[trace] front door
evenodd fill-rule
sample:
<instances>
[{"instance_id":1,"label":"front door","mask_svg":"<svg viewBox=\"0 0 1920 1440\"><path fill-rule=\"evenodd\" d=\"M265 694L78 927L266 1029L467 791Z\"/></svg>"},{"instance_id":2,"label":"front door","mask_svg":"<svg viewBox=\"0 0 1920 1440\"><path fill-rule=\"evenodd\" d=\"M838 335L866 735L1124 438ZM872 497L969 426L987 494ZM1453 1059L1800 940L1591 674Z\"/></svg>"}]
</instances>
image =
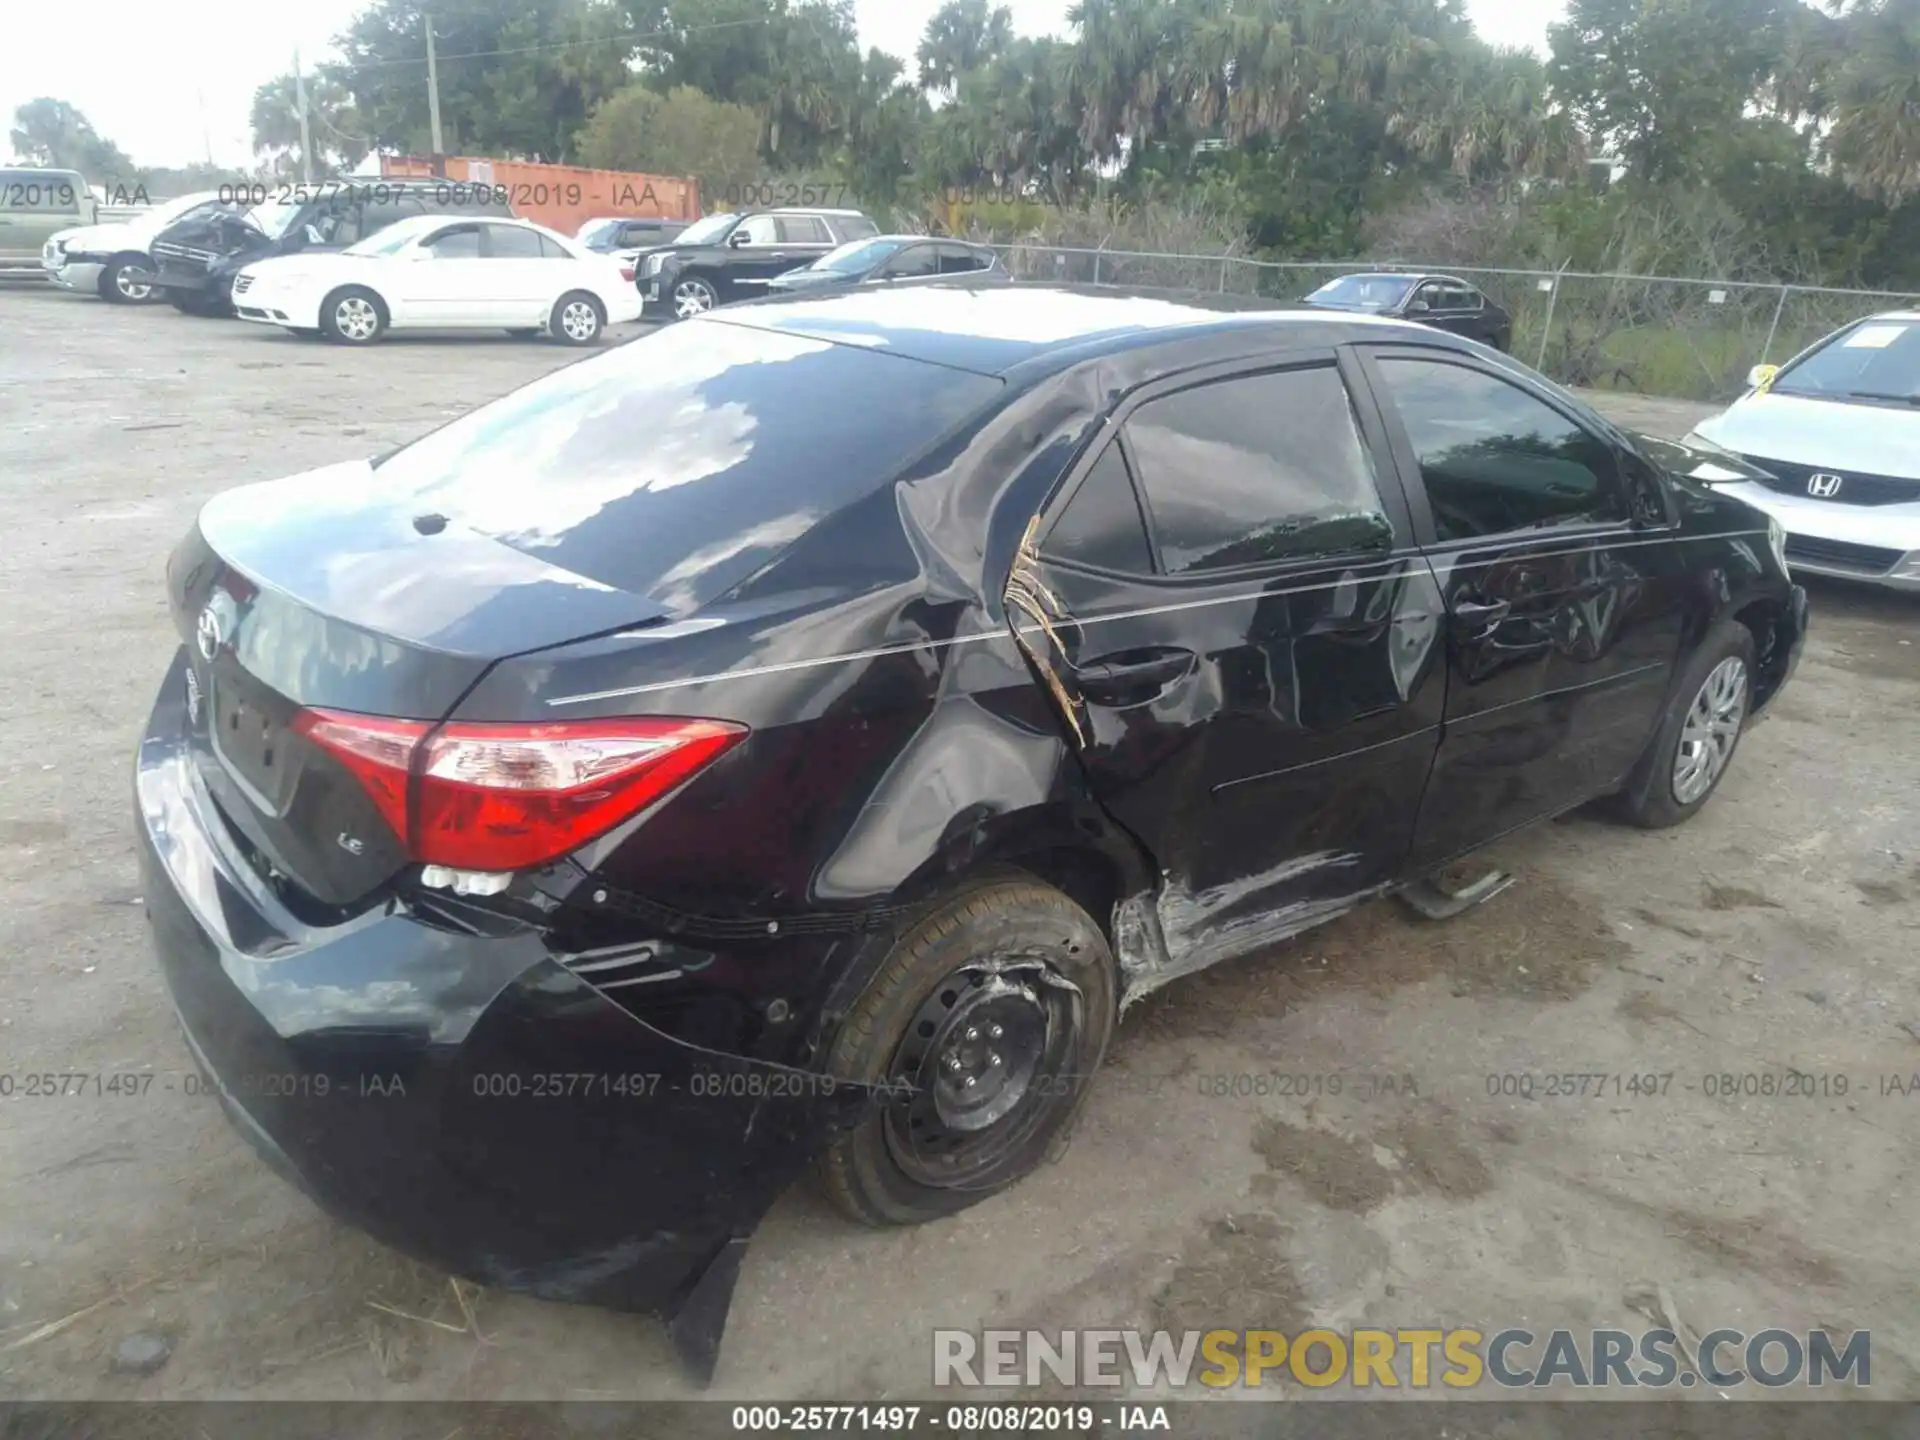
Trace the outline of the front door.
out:
<instances>
[{"instance_id":1,"label":"front door","mask_svg":"<svg viewBox=\"0 0 1920 1440\"><path fill-rule=\"evenodd\" d=\"M1667 499L1652 471L1630 466L1599 424L1563 397L1473 357L1428 349L1372 347L1364 350L1404 474L1417 533L1426 545L1444 602L1449 686L1443 739L1421 812L1414 859L1417 867L1436 866L1521 825L1575 805L1618 786L1649 743L1680 646L1686 584L1680 547L1672 543Z\"/></svg>"},{"instance_id":2,"label":"front door","mask_svg":"<svg viewBox=\"0 0 1920 1440\"><path fill-rule=\"evenodd\" d=\"M805 261L794 257L802 253L783 241L777 218L769 213L746 216L728 237L729 252L724 273L733 298L751 299L766 295L768 281Z\"/></svg>"},{"instance_id":3,"label":"front door","mask_svg":"<svg viewBox=\"0 0 1920 1440\"><path fill-rule=\"evenodd\" d=\"M1351 381L1331 350L1296 355L1257 373L1244 366L1153 386L1128 402L1083 458L1027 545L1008 591L1009 613L1042 681L1063 712L1094 796L1156 859L1165 879L1147 922L1160 928L1171 963L1165 975L1128 976L1129 986L1147 985L1284 936L1348 906L1398 876L1411 846L1419 797L1437 744L1445 684L1437 646L1438 598L1428 566L1412 544L1408 516L1376 414L1352 400Z\"/></svg>"},{"instance_id":4,"label":"front door","mask_svg":"<svg viewBox=\"0 0 1920 1440\"><path fill-rule=\"evenodd\" d=\"M475 323L477 311L483 309L488 268L498 263L483 258L481 224L477 222L452 223L405 252L389 265L394 301L392 318L395 324L421 328L454 327Z\"/></svg>"}]
</instances>

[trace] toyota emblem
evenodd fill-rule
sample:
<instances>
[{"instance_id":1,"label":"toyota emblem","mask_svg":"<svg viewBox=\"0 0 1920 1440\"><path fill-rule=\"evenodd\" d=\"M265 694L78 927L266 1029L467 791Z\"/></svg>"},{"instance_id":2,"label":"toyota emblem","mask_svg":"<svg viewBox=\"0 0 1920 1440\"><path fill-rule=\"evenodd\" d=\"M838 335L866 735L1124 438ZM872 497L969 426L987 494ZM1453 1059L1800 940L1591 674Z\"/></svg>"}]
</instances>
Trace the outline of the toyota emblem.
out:
<instances>
[{"instance_id":1,"label":"toyota emblem","mask_svg":"<svg viewBox=\"0 0 1920 1440\"><path fill-rule=\"evenodd\" d=\"M1830 499L1836 496L1842 488L1844 481L1842 475L1824 472L1811 475L1807 485L1807 493L1814 498Z\"/></svg>"},{"instance_id":2,"label":"toyota emblem","mask_svg":"<svg viewBox=\"0 0 1920 1440\"><path fill-rule=\"evenodd\" d=\"M198 618L195 634L197 649L204 660L212 662L230 639L235 613L234 601L225 592L216 590Z\"/></svg>"}]
</instances>

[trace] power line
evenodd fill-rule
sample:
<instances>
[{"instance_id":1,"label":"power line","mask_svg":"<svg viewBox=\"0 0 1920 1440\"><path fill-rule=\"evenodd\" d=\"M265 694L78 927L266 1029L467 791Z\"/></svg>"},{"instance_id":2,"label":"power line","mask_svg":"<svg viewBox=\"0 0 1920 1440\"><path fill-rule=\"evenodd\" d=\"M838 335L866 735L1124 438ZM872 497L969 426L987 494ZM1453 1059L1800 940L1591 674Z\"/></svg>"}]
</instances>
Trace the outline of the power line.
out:
<instances>
[{"instance_id":1,"label":"power line","mask_svg":"<svg viewBox=\"0 0 1920 1440\"><path fill-rule=\"evenodd\" d=\"M686 36L768 23L779 17L765 16L650 32L631 32L616 36L437 56L438 63L473 58L490 58L557 51L611 44L631 45L645 40ZM416 58L361 61L350 67L356 70L427 64L424 56Z\"/></svg>"}]
</instances>

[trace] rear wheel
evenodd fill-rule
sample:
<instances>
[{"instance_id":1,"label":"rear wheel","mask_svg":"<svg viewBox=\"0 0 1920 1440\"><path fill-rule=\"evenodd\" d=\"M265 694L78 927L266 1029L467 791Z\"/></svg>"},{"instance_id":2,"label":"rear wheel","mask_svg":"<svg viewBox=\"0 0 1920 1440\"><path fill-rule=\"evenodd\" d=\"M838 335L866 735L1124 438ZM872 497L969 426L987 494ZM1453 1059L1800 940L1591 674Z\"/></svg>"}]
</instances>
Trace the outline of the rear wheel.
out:
<instances>
[{"instance_id":1,"label":"rear wheel","mask_svg":"<svg viewBox=\"0 0 1920 1440\"><path fill-rule=\"evenodd\" d=\"M142 256L117 256L102 270L98 284L101 297L111 303L137 304L149 301L154 295L153 275Z\"/></svg>"},{"instance_id":2,"label":"rear wheel","mask_svg":"<svg viewBox=\"0 0 1920 1440\"><path fill-rule=\"evenodd\" d=\"M1117 1019L1114 963L1101 928L1063 893L1015 872L980 879L949 897L897 939L875 977L843 1022L828 1056L830 1074L886 1089L886 1102L854 1129L837 1136L820 1160L825 1188L840 1209L869 1225L913 1224L958 1212L1014 1184L1035 1169L1070 1128Z\"/></svg>"},{"instance_id":3,"label":"rear wheel","mask_svg":"<svg viewBox=\"0 0 1920 1440\"><path fill-rule=\"evenodd\" d=\"M1752 707L1755 647L1751 632L1735 620L1716 625L1690 660L1649 748L1616 802L1626 818L1645 828L1666 828L1685 822L1706 805L1729 768Z\"/></svg>"},{"instance_id":4,"label":"rear wheel","mask_svg":"<svg viewBox=\"0 0 1920 1440\"><path fill-rule=\"evenodd\" d=\"M563 343L578 346L591 345L599 339L605 325L605 312L599 300L584 292L576 291L564 295L556 303L551 314L548 328L553 337Z\"/></svg>"},{"instance_id":5,"label":"rear wheel","mask_svg":"<svg viewBox=\"0 0 1920 1440\"><path fill-rule=\"evenodd\" d=\"M372 343L384 333L389 319L385 305L374 292L363 287L349 285L327 296L320 309L321 329L329 338L344 343L360 345Z\"/></svg>"}]
</instances>

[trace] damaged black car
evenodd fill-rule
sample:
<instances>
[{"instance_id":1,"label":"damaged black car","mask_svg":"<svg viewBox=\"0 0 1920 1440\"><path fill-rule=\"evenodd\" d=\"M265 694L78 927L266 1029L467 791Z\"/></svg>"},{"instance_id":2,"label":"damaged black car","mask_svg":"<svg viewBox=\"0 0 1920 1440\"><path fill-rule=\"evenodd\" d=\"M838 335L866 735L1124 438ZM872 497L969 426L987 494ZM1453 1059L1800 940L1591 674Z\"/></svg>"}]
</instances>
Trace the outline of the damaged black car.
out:
<instances>
[{"instance_id":1,"label":"damaged black car","mask_svg":"<svg viewBox=\"0 0 1920 1440\"><path fill-rule=\"evenodd\" d=\"M190 1046L235 1124L266 1159L337 1215L482 1284L665 1315L692 1365L711 1373L739 1260L761 1217L810 1164L840 1209L870 1224L909 1224L960 1211L1031 1173L1071 1124L1127 1004L1169 981L1399 890L1437 914L1465 899L1426 878L1504 834L1598 799L1644 827L1682 822L1711 800L1747 727L1790 678L1808 619L1766 516L1689 475L1702 458L1628 435L1525 368L1464 338L1384 319L1035 287L953 285L724 309L539 379L389 455L232 490L210 501L169 562L168 595L180 638L138 751L135 806L152 935Z\"/></svg>"}]
</instances>

